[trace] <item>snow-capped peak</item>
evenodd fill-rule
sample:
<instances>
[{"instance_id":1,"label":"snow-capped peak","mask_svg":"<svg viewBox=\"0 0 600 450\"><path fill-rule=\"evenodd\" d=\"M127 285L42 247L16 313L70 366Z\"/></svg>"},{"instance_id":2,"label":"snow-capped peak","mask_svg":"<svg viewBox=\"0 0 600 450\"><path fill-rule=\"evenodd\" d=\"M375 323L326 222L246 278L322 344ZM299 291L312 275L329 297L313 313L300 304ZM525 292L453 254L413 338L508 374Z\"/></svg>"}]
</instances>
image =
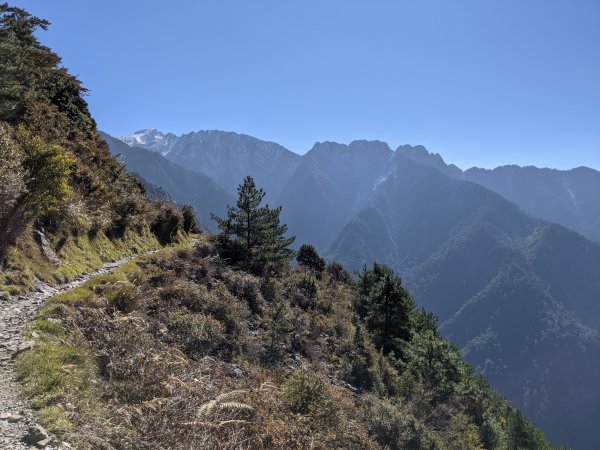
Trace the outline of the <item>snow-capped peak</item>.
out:
<instances>
[{"instance_id":1,"label":"snow-capped peak","mask_svg":"<svg viewBox=\"0 0 600 450\"><path fill-rule=\"evenodd\" d=\"M166 134L157 129L142 129L144 130L139 130L128 136L120 136L119 139L129 145L140 147L158 152L165 155L171 150L172 143L178 137L171 133Z\"/></svg>"}]
</instances>

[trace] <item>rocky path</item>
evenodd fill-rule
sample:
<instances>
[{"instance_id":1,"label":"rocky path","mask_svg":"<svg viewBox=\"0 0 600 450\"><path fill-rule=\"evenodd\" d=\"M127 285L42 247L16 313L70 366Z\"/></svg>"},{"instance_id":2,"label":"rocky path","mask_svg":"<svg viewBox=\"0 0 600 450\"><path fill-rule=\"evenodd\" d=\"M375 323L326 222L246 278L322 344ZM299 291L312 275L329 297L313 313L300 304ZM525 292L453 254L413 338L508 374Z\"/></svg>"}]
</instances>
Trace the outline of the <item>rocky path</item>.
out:
<instances>
[{"instance_id":1,"label":"rocky path","mask_svg":"<svg viewBox=\"0 0 600 450\"><path fill-rule=\"evenodd\" d=\"M21 394L21 388L15 378L13 369L14 357L21 351L25 351L30 344L22 341L22 336L28 322L44 303L48 299L54 295L74 289L92 278L108 273L130 261L133 257L127 257L120 260L104 265L102 269L95 272L82 275L73 282L54 288L40 282L36 283L36 292L27 295L21 296L16 300L0 301L0 449L5 450L37 448L51 450L72 448L66 443L58 442L41 427L36 422L35 416L27 401Z\"/></svg>"}]
</instances>

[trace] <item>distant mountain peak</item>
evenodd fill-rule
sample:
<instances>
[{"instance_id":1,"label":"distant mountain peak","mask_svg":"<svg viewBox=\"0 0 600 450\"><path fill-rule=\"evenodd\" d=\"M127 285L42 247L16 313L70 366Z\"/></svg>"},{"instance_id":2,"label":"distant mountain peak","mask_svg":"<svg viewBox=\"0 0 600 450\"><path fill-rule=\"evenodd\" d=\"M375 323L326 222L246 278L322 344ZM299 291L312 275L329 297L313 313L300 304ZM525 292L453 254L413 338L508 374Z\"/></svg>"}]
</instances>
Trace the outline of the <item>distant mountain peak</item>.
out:
<instances>
[{"instance_id":1,"label":"distant mountain peak","mask_svg":"<svg viewBox=\"0 0 600 450\"><path fill-rule=\"evenodd\" d=\"M433 153L428 151L424 146L420 145L412 146L407 144L399 146L396 150L396 155L405 157L413 161L436 168L451 178L460 178L462 175L462 171L456 166L452 164L447 164L439 153Z\"/></svg>"},{"instance_id":2,"label":"distant mountain peak","mask_svg":"<svg viewBox=\"0 0 600 450\"><path fill-rule=\"evenodd\" d=\"M134 134L137 135L153 134L157 135L164 136L164 133L163 133L159 130L155 128L145 128L147 129L142 129L135 132Z\"/></svg>"},{"instance_id":3,"label":"distant mountain peak","mask_svg":"<svg viewBox=\"0 0 600 450\"><path fill-rule=\"evenodd\" d=\"M307 154L315 155L316 154L327 154L330 156L337 154L359 154L363 153L391 155L392 151L387 143L379 140L355 140L347 144L340 143L333 141L315 142L311 150Z\"/></svg>"},{"instance_id":4,"label":"distant mountain peak","mask_svg":"<svg viewBox=\"0 0 600 450\"><path fill-rule=\"evenodd\" d=\"M172 133L164 133L157 129L143 129L134 132L132 135L118 137L118 139L131 146L144 148L158 152L165 155L170 151L173 143L178 137Z\"/></svg>"}]
</instances>

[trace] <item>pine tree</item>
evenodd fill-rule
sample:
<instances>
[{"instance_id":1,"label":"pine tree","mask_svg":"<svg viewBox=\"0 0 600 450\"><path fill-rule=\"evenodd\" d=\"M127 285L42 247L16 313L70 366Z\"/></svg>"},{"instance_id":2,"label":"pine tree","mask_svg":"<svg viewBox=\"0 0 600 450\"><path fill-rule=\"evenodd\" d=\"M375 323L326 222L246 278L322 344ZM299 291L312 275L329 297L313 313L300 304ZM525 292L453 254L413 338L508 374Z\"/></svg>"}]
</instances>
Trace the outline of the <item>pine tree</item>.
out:
<instances>
[{"instance_id":1,"label":"pine tree","mask_svg":"<svg viewBox=\"0 0 600 450\"><path fill-rule=\"evenodd\" d=\"M293 257L294 253L289 247L294 241L296 237L286 237L287 225L280 223L281 206L271 209L268 205L260 206L266 193L261 189L257 188L252 177L247 176L238 188L238 199L235 207L228 206L227 218L220 218L212 213L212 217L227 238L232 239L246 251L245 260L249 267L261 271L269 264L276 264L289 259Z\"/></svg>"},{"instance_id":2,"label":"pine tree","mask_svg":"<svg viewBox=\"0 0 600 450\"><path fill-rule=\"evenodd\" d=\"M280 223L280 214L283 207L280 206L271 210L267 205L259 210L259 226L261 239L254 255L254 260L261 268L270 263L276 265L281 262L290 260L294 256L295 252L288 247L294 242L295 237L285 237L288 230L287 225Z\"/></svg>"},{"instance_id":3,"label":"pine tree","mask_svg":"<svg viewBox=\"0 0 600 450\"><path fill-rule=\"evenodd\" d=\"M299 265L307 267L317 274L318 277L320 278L322 272L325 270L326 264L325 260L320 256L313 245L307 244L303 244L299 249L297 254L296 259Z\"/></svg>"},{"instance_id":4,"label":"pine tree","mask_svg":"<svg viewBox=\"0 0 600 450\"><path fill-rule=\"evenodd\" d=\"M375 263L372 269L363 268L363 270L359 275L359 283L360 295L356 308L358 313L371 333L376 344L386 354L393 350L396 354L402 354L402 341L410 341L413 316L414 302L408 293L402 286L400 278L395 275L391 269L384 265Z\"/></svg>"}]
</instances>

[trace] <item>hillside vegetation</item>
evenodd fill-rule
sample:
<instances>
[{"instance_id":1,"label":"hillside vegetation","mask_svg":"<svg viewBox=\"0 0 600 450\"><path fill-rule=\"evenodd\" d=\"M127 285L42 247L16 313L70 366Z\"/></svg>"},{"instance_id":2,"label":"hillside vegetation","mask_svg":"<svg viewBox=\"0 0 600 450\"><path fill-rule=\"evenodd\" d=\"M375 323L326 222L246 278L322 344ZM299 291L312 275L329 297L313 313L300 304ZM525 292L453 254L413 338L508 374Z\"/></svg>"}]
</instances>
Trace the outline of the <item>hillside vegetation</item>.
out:
<instances>
[{"instance_id":1,"label":"hillside vegetation","mask_svg":"<svg viewBox=\"0 0 600 450\"><path fill-rule=\"evenodd\" d=\"M276 274L258 276L221 257L222 245L216 236L204 238L193 247L141 258L111 275L101 277L72 292L55 297L30 327L39 340L34 349L19 356L18 371L46 426L82 448L322 448L525 449L550 448L539 431L460 359L460 353L438 334L433 317L417 308L397 277L383 265L365 268L356 282L338 263L325 266L304 261L298 268L283 264Z\"/></svg>"},{"instance_id":2,"label":"hillside vegetation","mask_svg":"<svg viewBox=\"0 0 600 450\"><path fill-rule=\"evenodd\" d=\"M63 68L59 57L38 41L33 32L48 26L46 21L30 16L26 11L0 3L0 283L3 294L17 294L31 288L36 277L50 283L67 280L76 274L99 267L103 261L117 258L123 254L159 246L177 240L184 218L174 206L146 200L140 183L125 170L110 154L107 144L100 137L83 97L85 91L80 82Z\"/></svg>"},{"instance_id":3,"label":"hillside vegetation","mask_svg":"<svg viewBox=\"0 0 600 450\"><path fill-rule=\"evenodd\" d=\"M197 240L194 247L143 257L108 276L99 277L76 290L54 297L29 330L37 345L17 359L17 373L46 427L82 448L271 448L518 449L550 449L541 433L461 360L460 352L439 335L434 316L418 308L393 271L379 263L362 269L356 280L337 263L327 265L312 245L302 245L296 255L297 267L290 265L292 237L285 237L287 227L279 222L280 209L261 204L265 194L248 176L238 188L238 200L224 218L214 217L223 233Z\"/></svg>"}]
</instances>

